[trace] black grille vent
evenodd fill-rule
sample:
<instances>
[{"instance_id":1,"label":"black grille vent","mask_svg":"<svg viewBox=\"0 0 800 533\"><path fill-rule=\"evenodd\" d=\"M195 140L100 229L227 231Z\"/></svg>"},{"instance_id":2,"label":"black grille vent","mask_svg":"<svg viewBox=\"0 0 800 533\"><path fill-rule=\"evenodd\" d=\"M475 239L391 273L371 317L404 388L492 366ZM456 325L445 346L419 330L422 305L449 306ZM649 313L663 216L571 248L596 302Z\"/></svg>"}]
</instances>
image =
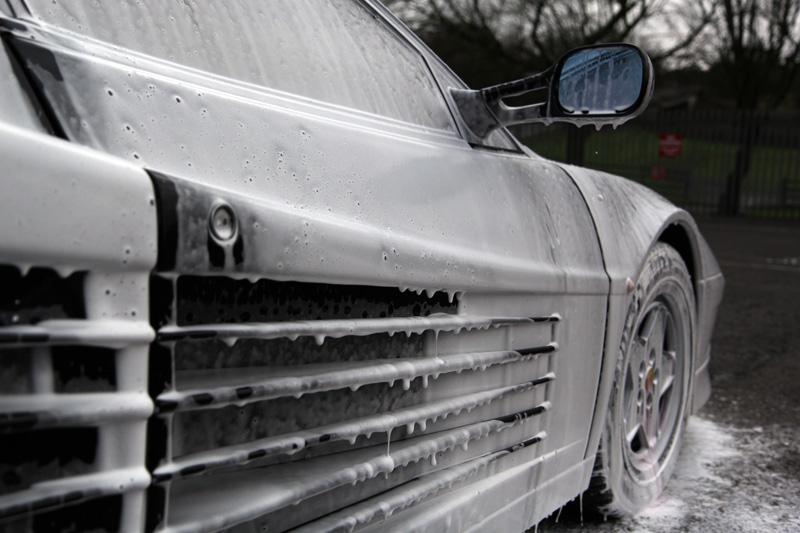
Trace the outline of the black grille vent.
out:
<instances>
[{"instance_id":1,"label":"black grille vent","mask_svg":"<svg viewBox=\"0 0 800 533\"><path fill-rule=\"evenodd\" d=\"M3 451L0 458L0 494L23 490L40 481L90 473L95 460L98 435L97 428L57 428L37 431L5 434L0 435L0 447Z\"/></svg>"},{"instance_id":2,"label":"black grille vent","mask_svg":"<svg viewBox=\"0 0 800 533\"><path fill-rule=\"evenodd\" d=\"M87 346L57 346L52 348L52 364L54 372L54 392L61 393L107 392L117 390L116 363L114 350L106 348Z\"/></svg>"},{"instance_id":3,"label":"black grille vent","mask_svg":"<svg viewBox=\"0 0 800 533\"><path fill-rule=\"evenodd\" d=\"M92 500L78 505L53 511L36 516L32 523L32 532L37 533L60 531L72 531L81 532L100 531L108 533L115 533L122 530L121 517L122 517L123 499L122 495L116 495Z\"/></svg>"},{"instance_id":4,"label":"black grille vent","mask_svg":"<svg viewBox=\"0 0 800 533\"><path fill-rule=\"evenodd\" d=\"M446 294L438 292L429 297L408 291L404 292L394 288L320 284L261 280L255 283L222 277L181 276L177 282L177 307L176 324L182 325L259 322L277 322L302 320L342 319L428 316L435 313L456 313L458 304L455 298L451 301Z\"/></svg>"},{"instance_id":5,"label":"black grille vent","mask_svg":"<svg viewBox=\"0 0 800 533\"><path fill-rule=\"evenodd\" d=\"M32 268L24 274L16 266L0 265L0 278L2 285L0 292L0 326L36 324L44 320L70 318L85 318L86 314L83 296L85 273L76 272L64 278L53 270L44 268Z\"/></svg>"}]
</instances>

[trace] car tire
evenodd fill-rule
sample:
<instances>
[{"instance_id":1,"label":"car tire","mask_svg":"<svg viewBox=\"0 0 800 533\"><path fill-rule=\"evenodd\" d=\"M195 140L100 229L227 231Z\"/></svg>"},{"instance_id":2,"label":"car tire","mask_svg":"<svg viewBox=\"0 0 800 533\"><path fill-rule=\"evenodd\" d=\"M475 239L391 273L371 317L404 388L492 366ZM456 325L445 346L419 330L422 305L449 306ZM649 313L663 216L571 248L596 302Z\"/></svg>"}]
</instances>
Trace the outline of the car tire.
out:
<instances>
[{"instance_id":1,"label":"car tire","mask_svg":"<svg viewBox=\"0 0 800 533\"><path fill-rule=\"evenodd\" d=\"M682 436L690 410L689 402L692 383L692 350L695 331L695 300L690 276L683 260L675 249L659 242L650 252L631 295L617 359L614 384L591 483L587 494L594 507L605 516L619 516L633 514L650 504L658 497L676 466Z\"/></svg>"}]
</instances>

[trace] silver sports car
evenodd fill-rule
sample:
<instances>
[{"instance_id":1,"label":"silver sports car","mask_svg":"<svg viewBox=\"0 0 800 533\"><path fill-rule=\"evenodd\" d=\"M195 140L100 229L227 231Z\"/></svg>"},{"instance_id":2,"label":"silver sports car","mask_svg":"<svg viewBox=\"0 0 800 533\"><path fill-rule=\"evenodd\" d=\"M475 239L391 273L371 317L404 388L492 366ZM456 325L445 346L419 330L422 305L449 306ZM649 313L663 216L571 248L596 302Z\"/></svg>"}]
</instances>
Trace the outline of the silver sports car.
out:
<instances>
[{"instance_id":1,"label":"silver sports car","mask_svg":"<svg viewBox=\"0 0 800 533\"><path fill-rule=\"evenodd\" d=\"M575 49L541 75L472 91L376 0L163 0L0 0L0 388L0 531L496 531L523 531L579 495L608 514L632 513L654 500L674 468L686 419L709 398L709 339L724 284L720 269L691 217L656 194L621 178L544 160L519 143L504 127L526 121L618 125L645 109L653 87L652 65L645 54L628 44ZM512 108L503 99L532 89L545 92L544 103Z\"/></svg>"}]
</instances>

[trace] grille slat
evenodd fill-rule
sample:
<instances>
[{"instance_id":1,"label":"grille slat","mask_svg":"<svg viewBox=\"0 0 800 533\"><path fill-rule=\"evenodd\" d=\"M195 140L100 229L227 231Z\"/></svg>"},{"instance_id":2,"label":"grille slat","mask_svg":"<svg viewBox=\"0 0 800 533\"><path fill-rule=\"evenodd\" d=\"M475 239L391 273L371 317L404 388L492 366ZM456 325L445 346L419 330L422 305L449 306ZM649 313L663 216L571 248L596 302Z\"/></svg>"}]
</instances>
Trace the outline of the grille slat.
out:
<instances>
[{"instance_id":1,"label":"grille slat","mask_svg":"<svg viewBox=\"0 0 800 533\"><path fill-rule=\"evenodd\" d=\"M71 505L94 498L145 489L150 483L150 475L142 466L105 471L97 473L38 483L26 490L0 496L0 520L57 508L66 505Z\"/></svg>"},{"instance_id":2,"label":"grille slat","mask_svg":"<svg viewBox=\"0 0 800 533\"><path fill-rule=\"evenodd\" d=\"M100 346L112 348L123 348L128 346L147 343L153 340L154 333L147 323L118 320L75 320L65 319L44 321L34 325L7 326L0 328L0 346L4 348L32 347L58 345L83 345Z\"/></svg>"},{"instance_id":3,"label":"grille slat","mask_svg":"<svg viewBox=\"0 0 800 533\"><path fill-rule=\"evenodd\" d=\"M292 533L316 533L322 531L353 531L357 526L368 524L373 520L390 516L395 512L406 508L416 503L435 496L439 493L450 489L459 482L474 482L482 479L481 471L485 472L495 461L509 454L511 450L502 450L455 466L421 476L380 495L366 500L292 530ZM540 441L546 437L546 432L540 432L532 440Z\"/></svg>"},{"instance_id":4,"label":"grille slat","mask_svg":"<svg viewBox=\"0 0 800 533\"><path fill-rule=\"evenodd\" d=\"M242 464L273 455L298 453L306 447L325 442L350 441L352 445L357 437L364 436L368 438L373 433L385 433L399 427L407 427L407 433L412 433L415 425L423 428L428 420L434 421L485 405L512 393L527 391L538 385L555 380L555 375L551 373L533 381L483 392L465 395L381 414L284 435L279 437L256 440L246 444L226 447L182 457L156 470L153 475L157 481L207 472L214 469L236 464ZM543 404L546 411L550 404Z\"/></svg>"},{"instance_id":5,"label":"grille slat","mask_svg":"<svg viewBox=\"0 0 800 533\"><path fill-rule=\"evenodd\" d=\"M429 330L442 331L459 331L465 329L483 329L520 324L559 321L558 315L539 317L493 317L462 315L433 314L425 317L404 317L326 320L265 323L213 324L189 326L165 326L158 331L158 340L164 342L173 340L219 338L235 340L241 338L275 339L284 337L294 339L302 336L315 337L321 344L325 337L364 336L379 333L393 333L418 334Z\"/></svg>"},{"instance_id":6,"label":"grille slat","mask_svg":"<svg viewBox=\"0 0 800 533\"><path fill-rule=\"evenodd\" d=\"M26 431L34 429L96 425L146 419L153 412L153 404L148 395L141 393L127 392L121 393L54 394L3 396L0 411L0 432Z\"/></svg>"},{"instance_id":7,"label":"grille slat","mask_svg":"<svg viewBox=\"0 0 800 533\"><path fill-rule=\"evenodd\" d=\"M312 365L304 365L293 367L273 367L259 371L252 368L181 372L177 374L177 381L186 385L186 390L172 391L160 395L155 403L161 412L179 410L203 409L233 404L244 404L256 401L287 396L299 396L305 394L345 388L357 389L367 384L403 382L403 388L407 390L411 381L417 378L437 377L441 374L481 368L523 360L537 355L557 351L557 344L552 343L546 346L521 351L506 351L442 355L437 357L385 360L373 360L361 362Z\"/></svg>"},{"instance_id":8,"label":"grille slat","mask_svg":"<svg viewBox=\"0 0 800 533\"><path fill-rule=\"evenodd\" d=\"M343 486L362 483L383 476L388 476L399 469L410 469L407 475L416 477L418 470L432 471L444 468L450 461L464 462L472 459L467 450L474 442L497 436L503 440L499 444L504 448L519 442L541 440L547 435L537 430L525 435L527 417L520 415L510 421L490 420L436 433L391 443L390 447L381 445L264 469L253 469L184 481L186 487L174 489L170 503L170 532L194 531L214 531L298 504L316 496ZM422 466L420 461L431 459L431 466ZM204 503L200 510L196 504L199 497ZM513 427L520 429L517 433L506 431ZM482 450L477 450L474 455L483 456ZM458 453L464 457L449 457Z\"/></svg>"}]
</instances>

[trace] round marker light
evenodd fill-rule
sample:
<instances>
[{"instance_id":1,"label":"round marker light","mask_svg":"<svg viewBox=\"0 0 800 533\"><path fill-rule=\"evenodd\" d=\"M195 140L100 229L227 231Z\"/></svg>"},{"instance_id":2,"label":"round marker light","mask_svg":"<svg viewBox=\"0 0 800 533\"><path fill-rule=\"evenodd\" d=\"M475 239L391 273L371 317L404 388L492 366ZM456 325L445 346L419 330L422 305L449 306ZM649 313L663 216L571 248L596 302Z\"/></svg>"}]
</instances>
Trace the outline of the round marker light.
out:
<instances>
[{"instance_id":1,"label":"round marker light","mask_svg":"<svg viewBox=\"0 0 800 533\"><path fill-rule=\"evenodd\" d=\"M221 204L212 209L209 221L210 229L213 236L220 241L227 241L232 239L236 236L237 230L237 223L235 215L232 208L226 204Z\"/></svg>"}]
</instances>

